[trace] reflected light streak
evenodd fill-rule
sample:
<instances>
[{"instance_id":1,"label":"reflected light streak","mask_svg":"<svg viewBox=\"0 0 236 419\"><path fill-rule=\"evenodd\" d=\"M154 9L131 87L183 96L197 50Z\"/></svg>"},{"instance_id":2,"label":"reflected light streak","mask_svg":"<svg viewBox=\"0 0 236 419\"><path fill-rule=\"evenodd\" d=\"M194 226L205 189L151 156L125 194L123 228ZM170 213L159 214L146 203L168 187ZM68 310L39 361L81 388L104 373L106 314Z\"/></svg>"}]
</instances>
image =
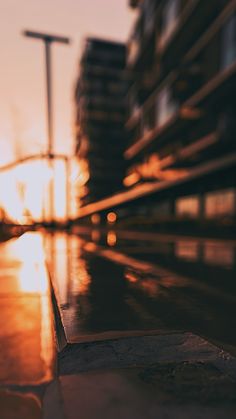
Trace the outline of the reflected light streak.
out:
<instances>
[{"instance_id":1,"label":"reflected light streak","mask_svg":"<svg viewBox=\"0 0 236 419\"><path fill-rule=\"evenodd\" d=\"M191 241L186 242L182 241L177 241L179 242L176 242L175 252L177 257L192 261L196 261L198 259L199 251L199 247L197 242Z\"/></svg>"},{"instance_id":2,"label":"reflected light streak","mask_svg":"<svg viewBox=\"0 0 236 419\"><path fill-rule=\"evenodd\" d=\"M99 242L101 238L101 232L98 230L92 230L91 234L91 238L93 242Z\"/></svg>"},{"instance_id":3,"label":"reflected light streak","mask_svg":"<svg viewBox=\"0 0 236 419\"><path fill-rule=\"evenodd\" d=\"M160 294L160 289L159 284L158 284L156 279L148 279L144 281L142 281L139 283L140 287L144 290L146 294L153 298L158 296L159 292ZM164 293L163 289L162 291L162 295Z\"/></svg>"},{"instance_id":4,"label":"reflected light streak","mask_svg":"<svg viewBox=\"0 0 236 419\"><path fill-rule=\"evenodd\" d=\"M115 232L113 231L109 231L107 234L107 244L111 247L115 246L117 242L117 236Z\"/></svg>"},{"instance_id":5,"label":"reflected light streak","mask_svg":"<svg viewBox=\"0 0 236 419\"><path fill-rule=\"evenodd\" d=\"M19 274L18 278L19 282L19 287L23 292L34 293L39 293L43 295L48 293L49 287L48 275L46 270L44 254L42 237L36 233L28 233L21 237L15 242L15 246L11 247L11 253L16 255L20 259L21 263L19 270Z\"/></svg>"},{"instance_id":6,"label":"reflected light streak","mask_svg":"<svg viewBox=\"0 0 236 419\"><path fill-rule=\"evenodd\" d=\"M62 305L66 305L68 302L68 289L70 277L70 273L68 271L68 259L70 256L68 253L68 246L67 237L63 234L60 233L52 236L51 244L53 247L54 263L54 267L53 265L54 270L53 275L57 280L58 288L58 292L60 297L60 301Z\"/></svg>"},{"instance_id":7,"label":"reflected light streak","mask_svg":"<svg viewBox=\"0 0 236 419\"><path fill-rule=\"evenodd\" d=\"M51 271L53 268L54 274L54 286L56 287L58 295L60 299L61 306L65 310L70 302L68 299L71 295L75 296L80 295L87 294L89 286L91 282L91 278L88 272L85 260L84 260L82 255L83 243L78 236L68 236L63 233L58 233L51 235L47 235L46 248L46 253L48 261L51 266ZM54 261L50 260L50 255L53 255Z\"/></svg>"},{"instance_id":8,"label":"reflected light streak","mask_svg":"<svg viewBox=\"0 0 236 419\"><path fill-rule=\"evenodd\" d=\"M41 298L41 350L40 355L46 366L47 371L49 376L52 367L55 356L55 348L53 344L54 340L53 321L53 316L52 309L49 296Z\"/></svg>"},{"instance_id":9,"label":"reflected light streak","mask_svg":"<svg viewBox=\"0 0 236 419\"><path fill-rule=\"evenodd\" d=\"M19 385L36 385L53 380L54 372L55 346L53 327L53 314L52 309L48 275L45 266L45 261L42 236L38 233L27 233L17 239L12 240L3 245L3 257L2 264L6 269L10 269L10 276L1 278L4 283L1 292L1 297L3 292L7 294L6 305L3 305L2 329L2 336L6 337L10 333L13 338L6 340L8 342L0 349L4 351L2 355L6 365L7 377L18 377Z\"/></svg>"},{"instance_id":10,"label":"reflected light streak","mask_svg":"<svg viewBox=\"0 0 236 419\"><path fill-rule=\"evenodd\" d=\"M46 270L44 265L40 264L36 262L33 262L28 259L24 260L19 272L19 284L21 291L31 293L38 293L45 294L48 290L48 279Z\"/></svg>"}]
</instances>

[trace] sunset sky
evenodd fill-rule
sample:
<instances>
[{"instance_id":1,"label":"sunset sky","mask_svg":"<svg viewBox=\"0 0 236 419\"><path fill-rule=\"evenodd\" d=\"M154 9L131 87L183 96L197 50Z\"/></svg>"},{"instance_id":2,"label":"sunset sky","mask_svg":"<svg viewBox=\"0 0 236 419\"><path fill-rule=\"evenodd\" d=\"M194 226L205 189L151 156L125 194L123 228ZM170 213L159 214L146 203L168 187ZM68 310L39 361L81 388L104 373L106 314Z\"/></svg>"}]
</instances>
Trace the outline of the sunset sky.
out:
<instances>
[{"instance_id":1,"label":"sunset sky","mask_svg":"<svg viewBox=\"0 0 236 419\"><path fill-rule=\"evenodd\" d=\"M70 37L73 43L69 46L58 44L53 45L53 74L54 78L53 93L54 103L55 151L70 154L73 150L73 121L74 117L73 100L73 92L78 70L78 63L83 39L88 35L98 36L125 41L128 36L134 16L132 11L128 9L128 0L0 0L0 49L1 53L0 102L0 164L10 161L14 158L15 153L22 156L34 152L46 151L46 120L45 97L44 52L43 43L22 36L22 30L27 29L51 33Z\"/></svg>"}]
</instances>

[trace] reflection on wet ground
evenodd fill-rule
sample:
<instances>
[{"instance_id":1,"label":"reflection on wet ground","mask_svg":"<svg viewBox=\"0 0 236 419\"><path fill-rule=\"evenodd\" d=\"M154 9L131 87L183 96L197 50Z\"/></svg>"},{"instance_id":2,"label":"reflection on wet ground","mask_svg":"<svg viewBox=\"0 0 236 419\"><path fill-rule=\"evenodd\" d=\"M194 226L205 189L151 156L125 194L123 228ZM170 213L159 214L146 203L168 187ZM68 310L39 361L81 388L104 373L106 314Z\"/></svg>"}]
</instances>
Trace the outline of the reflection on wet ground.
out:
<instances>
[{"instance_id":1,"label":"reflection on wet ground","mask_svg":"<svg viewBox=\"0 0 236 419\"><path fill-rule=\"evenodd\" d=\"M131 234L111 231L106 234L94 229L91 233L76 235L63 233L45 234L44 238L50 270L60 308L63 323L68 341L74 342L88 338L95 339L103 336L118 336L128 333L149 330L184 330L199 334L227 347L236 346L236 337L233 332L236 326L236 300L235 291L236 265L235 260L236 242L148 235Z\"/></svg>"},{"instance_id":2,"label":"reflection on wet ground","mask_svg":"<svg viewBox=\"0 0 236 419\"><path fill-rule=\"evenodd\" d=\"M6 386L35 386L44 384L52 379L54 375L54 360L55 350L52 320L50 289L45 263L42 239L38 233L28 233L20 238L1 243L0 262L0 294L1 316L0 341L1 352L0 369L0 384Z\"/></svg>"}]
</instances>

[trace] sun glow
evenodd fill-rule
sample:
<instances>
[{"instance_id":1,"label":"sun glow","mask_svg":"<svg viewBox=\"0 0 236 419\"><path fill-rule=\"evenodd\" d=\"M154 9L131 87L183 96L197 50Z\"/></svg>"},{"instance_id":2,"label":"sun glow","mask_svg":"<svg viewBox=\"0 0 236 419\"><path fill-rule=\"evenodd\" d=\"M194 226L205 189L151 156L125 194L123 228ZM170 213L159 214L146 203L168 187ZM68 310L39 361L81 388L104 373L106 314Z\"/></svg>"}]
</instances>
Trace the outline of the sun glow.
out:
<instances>
[{"instance_id":1,"label":"sun glow","mask_svg":"<svg viewBox=\"0 0 236 419\"><path fill-rule=\"evenodd\" d=\"M31 224L35 222L51 221L53 219L59 222L64 222L67 218L76 215L76 188L81 169L76 160L71 162L68 158L60 158L49 161L44 159L33 160L23 163L6 171L0 172L0 214L2 219L6 222L12 222L23 224ZM50 193L53 197L53 204L52 209L50 202Z\"/></svg>"}]
</instances>

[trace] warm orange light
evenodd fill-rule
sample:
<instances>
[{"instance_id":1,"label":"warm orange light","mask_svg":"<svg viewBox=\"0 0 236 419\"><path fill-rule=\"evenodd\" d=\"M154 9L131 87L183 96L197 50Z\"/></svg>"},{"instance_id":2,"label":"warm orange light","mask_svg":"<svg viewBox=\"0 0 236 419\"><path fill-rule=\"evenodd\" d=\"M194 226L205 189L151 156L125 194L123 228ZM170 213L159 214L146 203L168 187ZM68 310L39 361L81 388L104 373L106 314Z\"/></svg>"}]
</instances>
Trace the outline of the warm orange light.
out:
<instances>
[{"instance_id":1,"label":"warm orange light","mask_svg":"<svg viewBox=\"0 0 236 419\"><path fill-rule=\"evenodd\" d=\"M0 174L1 200L1 206L5 211L8 217L13 221L22 224L30 224L34 221L42 221L42 214L48 213L48 199L45 199L45 195L49 194L47 190L49 182L52 177L52 173L48 166L46 161L39 160L25 163ZM46 209L44 206L46 201Z\"/></svg>"},{"instance_id":2,"label":"warm orange light","mask_svg":"<svg viewBox=\"0 0 236 419\"><path fill-rule=\"evenodd\" d=\"M180 112L182 118L185 119L195 120L200 118L202 114L202 111L200 109L196 108L187 107L183 107Z\"/></svg>"},{"instance_id":3,"label":"warm orange light","mask_svg":"<svg viewBox=\"0 0 236 419\"><path fill-rule=\"evenodd\" d=\"M124 186L128 187L132 186L137 183L140 179L140 175L139 174L134 172L134 173L131 174L126 177L123 181Z\"/></svg>"},{"instance_id":4,"label":"warm orange light","mask_svg":"<svg viewBox=\"0 0 236 419\"><path fill-rule=\"evenodd\" d=\"M67 305L69 302L69 298L73 295L86 294L90 285L91 279L88 273L85 260L81 257L85 243L76 236L69 236L64 233L55 233L51 235L49 233L46 237L46 257L49 265L54 272L54 286L56 289L62 305ZM94 245L91 243L87 243L86 250L89 250L90 245Z\"/></svg>"},{"instance_id":5,"label":"warm orange light","mask_svg":"<svg viewBox=\"0 0 236 419\"><path fill-rule=\"evenodd\" d=\"M101 218L99 214L94 214L91 216L91 220L92 224L96 225L100 224Z\"/></svg>"},{"instance_id":6,"label":"warm orange light","mask_svg":"<svg viewBox=\"0 0 236 419\"><path fill-rule=\"evenodd\" d=\"M59 158L49 162L45 159L41 159L25 162L5 172L0 172L0 205L1 213L6 218L16 223L25 224L32 224L33 222L50 221L53 217L56 221L65 222L67 215L75 218L78 208L78 193L80 182L86 181L86 173L82 173L82 167L76 159L73 159L67 167L68 160ZM53 190L53 214L51 214L50 197L51 190ZM71 213L67 214L68 210Z\"/></svg>"},{"instance_id":7,"label":"warm orange light","mask_svg":"<svg viewBox=\"0 0 236 419\"><path fill-rule=\"evenodd\" d=\"M10 241L9 248L10 256L18 260L19 262L18 273L17 277L18 281L18 286L21 291L27 293L38 293L42 295L47 294L49 289L49 281L47 271L46 271L44 254L42 237L36 233L28 233L12 243Z\"/></svg>"},{"instance_id":8,"label":"warm orange light","mask_svg":"<svg viewBox=\"0 0 236 419\"><path fill-rule=\"evenodd\" d=\"M107 244L112 247L116 245L117 241L117 236L115 232L113 231L109 231L107 235Z\"/></svg>"},{"instance_id":9,"label":"warm orange light","mask_svg":"<svg viewBox=\"0 0 236 419\"><path fill-rule=\"evenodd\" d=\"M134 283L138 282L138 278L136 274L129 272L127 272L125 276L125 277L129 282Z\"/></svg>"},{"instance_id":10,"label":"warm orange light","mask_svg":"<svg viewBox=\"0 0 236 419\"><path fill-rule=\"evenodd\" d=\"M2 319L7 319L7 321L1 323L1 331L4 336L8 336L9 332L13 336L18 336L18 339L8 339L7 345L1 345L1 353L4 359L8 359L7 366L7 373L11 380L17 370L21 384L34 385L49 382L53 379L55 347L53 328L53 318L48 276L46 272L42 237L37 233L28 233L15 240L11 240L3 244L0 256L1 260L2 280L6 276L6 280L1 281L1 293L5 293L7 297L7 304L4 304L1 310ZM25 361L28 356L29 360Z\"/></svg>"},{"instance_id":11,"label":"warm orange light","mask_svg":"<svg viewBox=\"0 0 236 419\"><path fill-rule=\"evenodd\" d=\"M107 220L109 224L114 224L117 220L117 214L113 212L111 212L107 214Z\"/></svg>"},{"instance_id":12,"label":"warm orange light","mask_svg":"<svg viewBox=\"0 0 236 419\"><path fill-rule=\"evenodd\" d=\"M95 242L99 242L101 238L101 234L99 230L92 230L91 235L92 241Z\"/></svg>"},{"instance_id":13,"label":"warm orange light","mask_svg":"<svg viewBox=\"0 0 236 419\"><path fill-rule=\"evenodd\" d=\"M83 159L79 160L78 159L74 159L74 167L72 170L73 182L75 194L75 201L79 203L78 206L81 206L81 200L85 195L86 197L87 191L86 184L89 179L89 172L88 163L87 161Z\"/></svg>"},{"instance_id":14,"label":"warm orange light","mask_svg":"<svg viewBox=\"0 0 236 419\"><path fill-rule=\"evenodd\" d=\"M66 217L67 205L66 199L67 201L66 190L67 187L66 182L66 171L65 162L61 160L55 160L54 165L54 205L55 213L54 215L57 221L65 221Z\"/></svg>"}]
</instances>

